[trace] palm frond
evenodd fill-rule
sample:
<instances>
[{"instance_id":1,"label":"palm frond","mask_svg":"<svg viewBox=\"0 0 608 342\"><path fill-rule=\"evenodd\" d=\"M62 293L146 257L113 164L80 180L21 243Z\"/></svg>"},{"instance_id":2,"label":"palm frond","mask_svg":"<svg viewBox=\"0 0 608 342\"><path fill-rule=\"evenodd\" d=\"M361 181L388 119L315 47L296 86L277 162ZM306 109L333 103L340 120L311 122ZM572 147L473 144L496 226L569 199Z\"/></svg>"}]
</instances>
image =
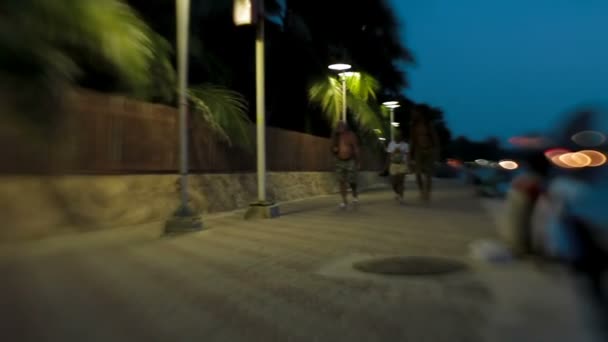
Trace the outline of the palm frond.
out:
<instances>
[{"instance_id":1,"label":"palm frond","mask_svg":"<svg viewBox=\"0 0 608 342\"><path fill-rule=\"evenodd\" d=\"M69 56L68 51L76 50L87 54L93 59L100 58L114 67L117 76L133 89L144 89L149 82L149 69L157 51L152 40L154 33L137 14L134 10L121 0L100 0L90 1L68 0L57 1L39 0L6 0L5 17L0 18L2 31L7 29L22 40L25 54L35 55L40 48L54 49L58 52L48 55L43 60L39 60L41 67L50 70L59 65L55 59L60 55Z\"/></svg>"},{"instance_id":2,"label":"palm frond","mask_svg":"<svg viewBox=\"0 0 608 342\"><path fill-rule=\"evenodd\" d=\"M333 77L328 77L316 83L309 88L308 95L310 102L319 106L332 126L334 128L341 119L342 111L342 87L340 81Z\"/></svg>"},{"instance_id":3,"label":"palm frond","mask_svg":"<svg viewBox=\"0 0 608 342\"><path fill-rule=\"evenodd\" d=\"M347 97L347 106L353 114L353 116L360 130L371 131L378 129L384 130L380 106L372 102L365 101L350 93Z\"/></svg>"},{"instance_id":4,"label":"palm frond","mask_svg":"<svg viewBox=\"0 0 608 342\"><path fill-rule=\"evenodd\" d=\"M353 115L357 123L360 128L370 130L382 128L382 113L381 109L375 102L376 94L379 88L379 84L377 80L370 75L362 72L357 72L346 76L347 96L347 107ZM319 106L333 127L335 127L341 118L343 98L342 91L342 83L337 77L329 76L322 80L313 84L309 89L309 101Z\"/></svg>"},{"instance_id":5,"label":"palm frond","mask_svg":"<svg viewBox=\"0 0 608 342\"><path fill-rule=\"evenodd\" d=\"M355 72L350 74L346 78L346 83L348 91L352 94L357 98L366 101L376 99L376 94L380 87L378 81L372 76L364 72Z\"/></svg>"},{"instance_id":6,"label":"palm frond","mask_svg":"<svg viewBox=\"0 0 608 342\"><path fill-rule=\"evenodd\" d=\"M248 104L242 95L237 92L215 85L205 84L194 87L189 90L189 98L193 105L194 110L200 114L214 132L222 139L231 144L237 145L241 147L249 149L253 147L252 141L251 130L252 124L247 115Z\"/></svg>"}]
</instances>

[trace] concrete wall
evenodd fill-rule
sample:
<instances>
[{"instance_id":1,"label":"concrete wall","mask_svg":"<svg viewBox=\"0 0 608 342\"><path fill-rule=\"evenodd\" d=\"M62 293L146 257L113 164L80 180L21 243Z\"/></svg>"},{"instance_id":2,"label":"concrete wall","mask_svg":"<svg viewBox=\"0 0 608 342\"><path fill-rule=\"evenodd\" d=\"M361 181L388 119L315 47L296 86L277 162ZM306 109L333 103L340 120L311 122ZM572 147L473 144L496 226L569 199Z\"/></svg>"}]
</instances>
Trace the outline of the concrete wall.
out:
<instances>
[{"instance_id":1,"label":"concrete wall","mask_svg":"<svg viewBox=\"0 0 608 342\"><path fill-rule=\"evenodd\" d=\"M106 176L72 176L0 176L0 241L32 239L67 233L121 227L166 219L178 205L178 175L128 175ZM256 198L256 176L252 173L242 174L206 174L190 176L189 192L192 206L202 213L211 213L244 208ZM326 172L287 172L269 174L268 185L269 190L268 197L278 202L337 192L337 185L333 174ZM362 189L385 183L375 172L362 172L359 177Z\"/></svg>"}]
</instances>

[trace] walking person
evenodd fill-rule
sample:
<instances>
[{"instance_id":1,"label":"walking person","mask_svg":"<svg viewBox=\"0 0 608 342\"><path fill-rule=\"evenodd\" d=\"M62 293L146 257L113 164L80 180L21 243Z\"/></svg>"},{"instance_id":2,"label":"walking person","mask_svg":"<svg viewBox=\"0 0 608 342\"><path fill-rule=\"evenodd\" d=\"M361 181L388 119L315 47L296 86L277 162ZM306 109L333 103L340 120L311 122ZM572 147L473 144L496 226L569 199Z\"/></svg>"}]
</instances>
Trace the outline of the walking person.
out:
<instances>
[{"instance_id":1,"label":"walking person","mask_svg":"<svg viewBox=\"0 0 608 342\"><path fill-rule=\"evenodd\" d=\"M404 198L405 180L408 169L409 149L409 145L405 140L401 132L397 132L395 136L395 140L390 142L386 151L388 155L387 160L389 172L391 179L392 187L395 193L396 199L400 204L404 204Z\"/></svg>"},{"instance_id":2,"label":"walking person","mask_svg":"<svg viewBox=\"0 0 608 342\"><path fill-rule=\"evenodd\" d=\"M332 151L336 158L336 170L340 188L340 192L342 200L340 204L340 209L345 209L348 204L347 196L348 186L352 189L353 203L358 204L357 179L357 172L360 167L360 155L358 139L354 133L349 128L346 122L340 121L333 136L332 143Z\"/></svg>"},{"instance_id":3,"label":"walking person","mask_svg":"<svg viewBox=\"0 0 608 342\"><path fill-rule=\"evenodd\" d=\"M413 158L417 184L420 192L420 199L426 202L430 201L432 186L432 179L435 168L435 164L439 158L440 147L438 135L430 119L417 108L415 108L412 113L410 125L410 145L411 157Z\"/></svg>"}]
</instances>

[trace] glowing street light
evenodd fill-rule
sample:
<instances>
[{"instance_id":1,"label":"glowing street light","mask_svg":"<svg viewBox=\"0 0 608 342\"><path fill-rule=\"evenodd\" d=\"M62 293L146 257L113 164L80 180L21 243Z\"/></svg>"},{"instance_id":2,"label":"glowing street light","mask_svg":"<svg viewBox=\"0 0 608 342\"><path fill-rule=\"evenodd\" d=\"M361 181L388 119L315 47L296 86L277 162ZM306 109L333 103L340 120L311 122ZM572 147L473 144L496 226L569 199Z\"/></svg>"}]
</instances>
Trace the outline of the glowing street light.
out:
<instances>
[{"instance_id":1,"label":"glowing street light","mask_svg":"<svg viewBox=\"0 0 608 342\"><path fill-rule=\"evenodd\" d=\"M341 76L342 86L342 107L343 105L342 112L342 121L345 122L347 121L347 101L346 90L347 92L346 85L346 77L352 76L353 72L346 72L346 70L349 70L353 67L349 64L341 63L332 64L327 67L331 70L338 71L343 71L338 75Z\"/></svg>"},{"instance_id":2,"label":"glowing street light","mask_svg":"<svg viewBox=\"0 0 608 342\"><path fill-rule=\"evenodd\" d=\"M394 112L395 108L399 108L400 106L398 102L396 101L388 101L383 103L383 106L390 109L390 123L391 121L390 135L391 141L394 141L394 128L392 127L399 127L399 123L395 122L394 117Z\"/></svg>"},{"instance_id":3,"label":"glowing street light","mask_svg":"<svg viewBox=\"0 0 608 342\"><path fill-rule=\"evenodd\" d=\"M328 66L329 69L337 71L342 71L349 70L353 67L349 64L341 63L335 63L337 64L332 64Z\"/></svg>"}]
</instances>

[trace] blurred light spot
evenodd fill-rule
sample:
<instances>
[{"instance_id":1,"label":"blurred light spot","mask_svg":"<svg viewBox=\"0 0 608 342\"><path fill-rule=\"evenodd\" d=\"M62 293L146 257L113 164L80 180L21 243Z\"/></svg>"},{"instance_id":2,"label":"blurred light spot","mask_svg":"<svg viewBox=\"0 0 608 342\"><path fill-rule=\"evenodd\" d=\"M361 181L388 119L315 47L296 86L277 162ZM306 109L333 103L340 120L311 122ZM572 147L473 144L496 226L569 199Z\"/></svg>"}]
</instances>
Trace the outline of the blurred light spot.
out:
<instances>
[{"instance_id":1,"label":"blurred light spot","mask_svg":"<svg viewBox=\"0 0 608 342\"><path fill-rule=\"evenodd\" d=\"M509 139L509 143L513 145L518 147L539 148L548 144L546 139L542 137L513 137Z\"/></svg>"},{"instance_id":2,"label":"blurred light spot","mask_svg":"<svg viewBox=\"0 0 608 342\"><path fill-rule=\"evenodd\" d=\"M572 168L580 168L588 166L591 164L591 158L584 154L579 152L573 153L566 153L559 156L559 160L565 164Z\"/></svg>"},{"instance_id":3,"label":"blurred light spot","mask_svg":"<svg viewBox=\"0 0 608 342\"><path fill-rule=\"evenodd\" d=\"M489 161L488 161L484 159L479 159L475 160L475 164L476 163L479 165L485 166L489 165Z\"/></svg>"},{"instance_id":4,"label":"blurred light spot","mask_svg":"<svg viewBox=\"0 0 608 342\"><path fill-rule=\"evenodd\" d=\"M514 170L518 168L519 166L515 161L509 160L503 160L498 163L501 168L509 170Z\"/></svg>"},{"instance_id":5,"label":"blurred light spot","mask_svg":"<svg viewBox=\"0 0 608 342\"><path fill-rule=\"evenodd\" d=\"M449 166L457 168L462 167L463 164L462 161L455 159L449 159L448 158L447 163Z\"/></svg>"},{"instance_id":6,"label":"blurred light spot","mask_svg":"<svg viewBox=\"0 0 608 342\"><path fill-rule=\"evenodd\" d=\"M400 123L398 122L392 122L392 126L396 127L400 127Z\"/></svg>"},{"instance_id":7,"label":"blurred light spot","mask_svg":"<svg viewBox=\"0 0 608 342\"><path fill-rule=\"evenodd\" d=\"M563 162L562 162L560 158L563 154L556 154L558 155L553 155L553 156L549 158L554 165L561 168L567 168L565 169L573 168L571 167Z\"/></svg>"},{"instance_id":8,"label":"blurred light spot","mask_svg":"<svg viewBox=\"0 0 608 342\"><path fill-rule=\"evenodd\" d=\"M545 154L545 156L549 159L553 161L554 158L566 153L569 153L570 151L566 149L560 148L554 148L556 149L551 149L546 151Z\"/></svg>"},{"instance_id":9,"label":"blurred light spot","mask_svg":"<svg viewBox=\"0 0 608 342\"><path fill-rule=\"evenodd\" d=\"M606 137L603 133L595 131L583 131L573 135L571 139L577 144L581 146L588 147L595 147L601 145L606 141Z\"/></svg>"},{"instance_id":10,"label":"blurred light spot","mask_svg":"<svg viewBox=\"0 0 608 342\"><path fill-rule=\"evenodd\" d=\"M606 155L600 152L593 150L585 150L578 153L583 154L589 158L591 162L588 166L591 167L598 167L603 165L606 163L607 159Z\"/></svg>"},{"instance_id":11,"label":"blurred light spot","mask_svg":"<svg viewBox=\"0 0 608 342\"><path fill-rule=\"evenodd\" d=\"M384 141L387 139L383 137L380 137L379 139L380 141Z\"/></svg>"}]
</instances>

